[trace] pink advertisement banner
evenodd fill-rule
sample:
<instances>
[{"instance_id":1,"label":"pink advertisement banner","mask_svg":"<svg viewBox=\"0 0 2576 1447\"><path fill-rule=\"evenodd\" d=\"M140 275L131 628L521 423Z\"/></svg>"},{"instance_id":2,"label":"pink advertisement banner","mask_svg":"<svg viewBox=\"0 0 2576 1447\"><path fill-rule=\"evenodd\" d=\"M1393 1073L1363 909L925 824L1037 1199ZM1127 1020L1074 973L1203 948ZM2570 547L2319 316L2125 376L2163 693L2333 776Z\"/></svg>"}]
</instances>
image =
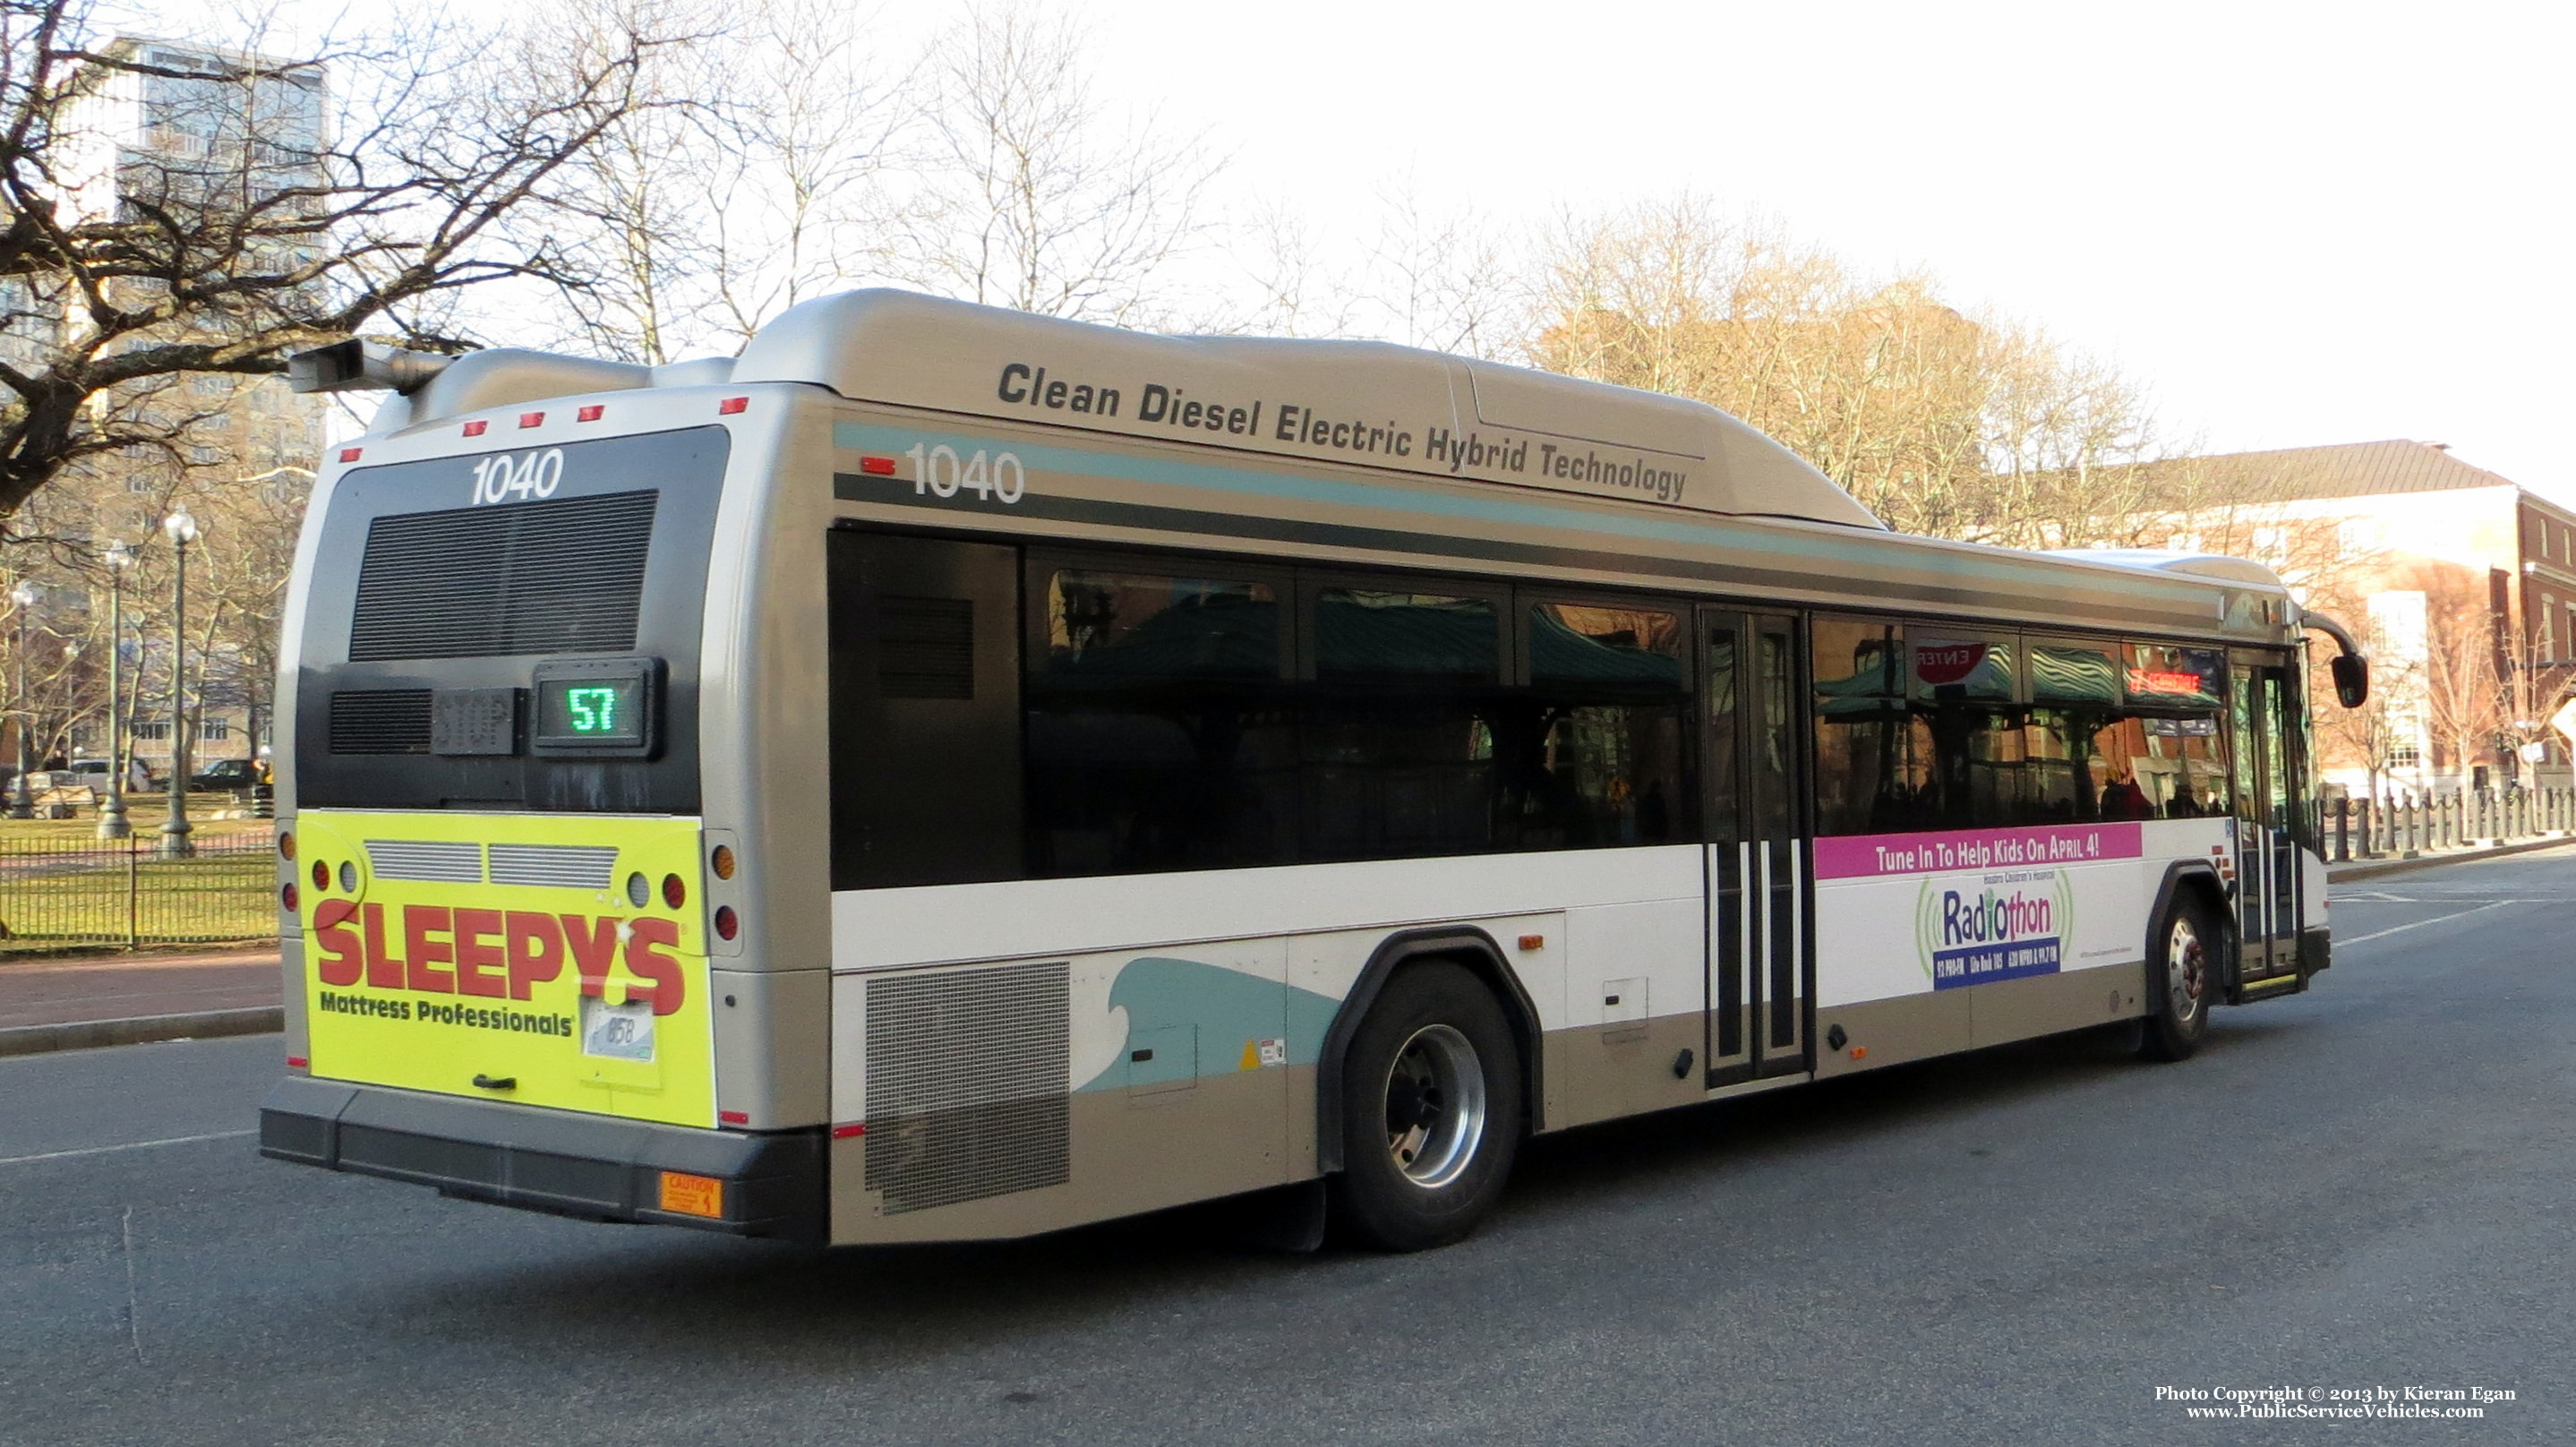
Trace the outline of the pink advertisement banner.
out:
<instances>
[{"instance_id":1,"label":"pink advertisement banner","mask_svg":"<svg viewBox=\"0 0 2576 1447\"><path fill-rule=\"evenodd\" d=\"M2131 822L1819 838L1814 843L1814 870L1817 881L1954 871L2085 863L2142 857L2141 825Z\"/></svg>"}]
</instances>

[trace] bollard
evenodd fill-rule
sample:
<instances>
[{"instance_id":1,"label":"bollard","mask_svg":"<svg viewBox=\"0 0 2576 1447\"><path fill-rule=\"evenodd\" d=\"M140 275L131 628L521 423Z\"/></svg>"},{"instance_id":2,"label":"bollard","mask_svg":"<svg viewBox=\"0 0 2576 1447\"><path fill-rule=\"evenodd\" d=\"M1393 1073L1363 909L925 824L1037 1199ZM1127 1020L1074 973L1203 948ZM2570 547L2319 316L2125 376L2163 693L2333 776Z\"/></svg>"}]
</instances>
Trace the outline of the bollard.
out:
<instances>
[{"instance_id":1,"label":"bollard","mask_svg":"<svg viewBox=\"0 0 2576 1447\"><path fill-rule=\"evenodd\" d=\"M2337 862L2347 862L2351 859L2350 844L2350 801L2349 796L2336 800L2336 823L2334 857Z\"/></svg>"}]
</instances>

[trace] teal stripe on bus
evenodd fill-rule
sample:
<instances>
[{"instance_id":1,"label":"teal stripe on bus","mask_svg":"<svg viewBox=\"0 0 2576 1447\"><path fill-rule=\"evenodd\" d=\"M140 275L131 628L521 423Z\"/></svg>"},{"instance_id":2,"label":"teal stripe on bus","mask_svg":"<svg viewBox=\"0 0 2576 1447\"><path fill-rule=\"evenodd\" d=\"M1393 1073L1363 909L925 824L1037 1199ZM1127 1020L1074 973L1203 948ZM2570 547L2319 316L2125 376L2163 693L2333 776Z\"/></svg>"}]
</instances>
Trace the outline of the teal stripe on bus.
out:
<instances>
[{"instance_id":1,"label":"teal stripe on bus","mask_svg":"<svg viewBox=\"0 0 2576 1447\"><path fill-rule=\"evenodd\" d=\"M1723 548L1862 567L1885 565L1885 554L1825 537L1743 531L1719 525L1589 513L1522 500L1416 492L1375 484L1298 476L1213 464L1014 442L1010 448L1028 469L1113 480L1418 515L1603 534L1691 546ZM847 450L901 455L915 445L992 450L994 438L845 421L834 424L834 446ZM1973 576L2028 587L2063 575L2018 559L1977 557L1944 550L1912 556L1939 563L1932 571ZM2205 589L2153 577L2086 571L2083 585L2171 603L2209 598ZM1865 534L1877 538L1907 537L1901 534Z\"/></svg>"}]
</instances>

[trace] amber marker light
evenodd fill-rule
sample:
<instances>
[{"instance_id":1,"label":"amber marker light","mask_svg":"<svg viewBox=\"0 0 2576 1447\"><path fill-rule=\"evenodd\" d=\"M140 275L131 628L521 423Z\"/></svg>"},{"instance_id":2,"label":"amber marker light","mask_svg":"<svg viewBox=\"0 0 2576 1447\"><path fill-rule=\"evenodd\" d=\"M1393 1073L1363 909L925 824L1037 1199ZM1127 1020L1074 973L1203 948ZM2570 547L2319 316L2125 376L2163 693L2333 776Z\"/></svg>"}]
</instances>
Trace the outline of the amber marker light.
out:
<instances>
[{"instance_id":1,"label":"amber marker light","mask_svg":"<svg viewBox=\"0 0 2576 1447\"><path fill-rule=\"evenodd\" d=\"M291 830L278 834L277 845L282 857L290 862L296 858L295 838Z\"/></svg>"},{"instance_id":2,"label":"amber marker light","mask_svg":"<svg viewBox=\"0 0 2576 1447\"><path fill-rule=\"evenodd\" d=\"M731 880L736 873L736 857L729 845L718 844L713 850L710 857L710 869L719 880Z\"/></svg>"}]
</instances>

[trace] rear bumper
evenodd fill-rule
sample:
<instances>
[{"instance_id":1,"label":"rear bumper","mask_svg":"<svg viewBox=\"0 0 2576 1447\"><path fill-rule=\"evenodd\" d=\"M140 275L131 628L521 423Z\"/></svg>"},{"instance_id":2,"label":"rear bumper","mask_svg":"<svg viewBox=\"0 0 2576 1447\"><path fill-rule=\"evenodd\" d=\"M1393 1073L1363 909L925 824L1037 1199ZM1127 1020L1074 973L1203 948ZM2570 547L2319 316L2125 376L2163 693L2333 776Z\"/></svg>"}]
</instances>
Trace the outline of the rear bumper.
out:
<instances>
[{"instance_id":1,"label":"rear bumper","mask_svg":"<svg viewBox=\"0 0 2576 1447\"><path fill-rule=\"evenodd\" d=\"M280 1080L262 1103L259 1152L270 1158L433 1186L444 1194L593 1220L665 1224L744 1235L822 1242L826 1233L825 1140L821 1129L755 1134L692 1129L294 1076ZM664 1170L722 1180L721 1216L690 1215L659 1210Z\"/></svg>"}]
</instances>

